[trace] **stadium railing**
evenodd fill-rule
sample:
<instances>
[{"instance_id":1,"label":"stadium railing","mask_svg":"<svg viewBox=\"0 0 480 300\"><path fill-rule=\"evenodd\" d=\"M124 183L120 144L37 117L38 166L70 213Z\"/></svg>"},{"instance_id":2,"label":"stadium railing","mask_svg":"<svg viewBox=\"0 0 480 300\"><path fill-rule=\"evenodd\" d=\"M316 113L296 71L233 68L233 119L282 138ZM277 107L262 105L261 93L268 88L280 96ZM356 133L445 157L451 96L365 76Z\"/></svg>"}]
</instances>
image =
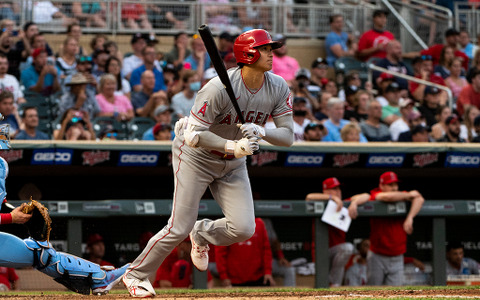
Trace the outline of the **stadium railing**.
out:
<instances>
[{"instance_id":1,"label":"stadium railing","mask_svg":"<svg viewBox=\"0 0 480 300\"><path fill-rule=\"evenodd\" d=\"M478 9L480 5L478 2L458 2L454 1L455 21L455 28L458 30L466 30L469 34L473 42L477 43L477 35L480 34L480 28L477 27L480 22L480 10Z\"/></svg>"}]
</instances>

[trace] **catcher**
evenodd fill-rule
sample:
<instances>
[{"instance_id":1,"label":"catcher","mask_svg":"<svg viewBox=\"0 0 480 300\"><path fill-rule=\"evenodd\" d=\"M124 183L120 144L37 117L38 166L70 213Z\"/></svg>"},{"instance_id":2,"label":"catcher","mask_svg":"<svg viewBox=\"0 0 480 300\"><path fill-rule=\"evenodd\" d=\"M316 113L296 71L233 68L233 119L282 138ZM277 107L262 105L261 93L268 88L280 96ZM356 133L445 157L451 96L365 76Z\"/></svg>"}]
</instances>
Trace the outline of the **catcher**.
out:
<instances>
[{"instance_id":1,"label":"catcher","mask_svg":"<svg viewBox=\"0 0 480 300\"><path fill-rule=\"evenodd\" d=\"M33 200L28 204L24 203L19 207L14 207L6 201L5 181L9 171L8 163L0 156L0 196L3 200L0 206L0 225L13 223L26 225L31 237L23 240L11 234L0 232L0 266L5 267L19 268L32 266L41 272L46 274L69 289L80 294L89 295L91 290L94 295L105 295L115 285L120 281L129 264L117 269L112 267L104 268L96 264L70 254L56 251L49 242L49 238L51 227L51 221L47 209L37 201ZM9 140L4 128L0 128L0 149L10 149Z\"/></svg>"}]
</instances>

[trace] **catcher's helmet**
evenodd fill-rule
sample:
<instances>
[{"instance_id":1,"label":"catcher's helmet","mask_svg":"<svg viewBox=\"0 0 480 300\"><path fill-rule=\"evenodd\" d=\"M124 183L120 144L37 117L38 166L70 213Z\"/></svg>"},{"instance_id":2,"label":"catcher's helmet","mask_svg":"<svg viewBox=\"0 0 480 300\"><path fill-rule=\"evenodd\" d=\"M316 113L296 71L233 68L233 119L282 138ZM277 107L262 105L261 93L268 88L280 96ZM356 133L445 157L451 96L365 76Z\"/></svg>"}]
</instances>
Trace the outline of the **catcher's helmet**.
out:
<instances>
[{"instance_id":1,"label":"catcher's helmet","mask_svg":"<svg viewBox=\"0 0 480 300\"><path fill-rule=\"evenodd\" d=\"M266 45L271 45L273 50L281 47L282 43L277 41L273 41L270 34L266 30L260 29L254 29L245 32L239 35L235 41L233 49L234 53L237 63L252 64L256 62L259 59L260 55L259 51L255 48Z\"/></svg>"}]
</instances>

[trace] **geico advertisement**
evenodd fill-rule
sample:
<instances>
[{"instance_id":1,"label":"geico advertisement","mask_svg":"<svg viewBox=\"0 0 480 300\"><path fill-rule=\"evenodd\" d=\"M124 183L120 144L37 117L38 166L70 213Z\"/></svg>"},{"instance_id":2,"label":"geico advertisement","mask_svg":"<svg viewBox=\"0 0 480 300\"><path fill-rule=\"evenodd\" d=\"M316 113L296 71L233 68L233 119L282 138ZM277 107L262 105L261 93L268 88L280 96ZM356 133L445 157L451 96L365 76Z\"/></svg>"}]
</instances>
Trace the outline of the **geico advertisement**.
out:
<instances>
[{"instance_id":1,"label":"geico advertisement","mask_svg":"<svg viewBox=\"0 0 480 300\"><path fill-rule=\"evenodd\" d=\"M31 161L31 165L71 165L73 153L73 149L35 149L32 156Z\"/></svg>"},{"instance_id":2,"label":"geico advertisement","mask_svg":"<svg viewBox=\"0 0 480 300\"><path fill-rule=\"evenodd\" d=\"M119 157L118 166L156 166L158 162L159 156L159 152L137 151L121 151Z\"/></svg>"}]
</instances>

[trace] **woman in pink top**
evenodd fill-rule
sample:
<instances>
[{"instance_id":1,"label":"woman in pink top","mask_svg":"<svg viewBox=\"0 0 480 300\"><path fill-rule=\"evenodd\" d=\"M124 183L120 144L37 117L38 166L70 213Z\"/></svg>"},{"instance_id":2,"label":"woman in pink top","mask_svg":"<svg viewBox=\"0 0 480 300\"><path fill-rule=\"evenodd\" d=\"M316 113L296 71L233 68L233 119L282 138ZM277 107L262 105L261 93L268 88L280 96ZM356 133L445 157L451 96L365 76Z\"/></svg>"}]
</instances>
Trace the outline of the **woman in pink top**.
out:
<instances>
[{"instance_id":1,"label":"woman in pink top","mask_svg":"<svg viewBox=\"0 0 480 300\"><path fill-rule=\"evenodd\" d=\"M120 95L114 95L117 87L117 81L114 75L110 74L104 74L100 80L100 88L99 86L100 93L96 97L97 102L100 108L99 116L111 116L115 117L118 121L128 121L134 117L133 107L130 101L126 96Z\"/></svg>"},{"instance_id":2,"label":"woman in pink top","mask_svg":"<svg viewBox=\"0 0 480 300\"><path fill-rule=\"evenodd\" d=\"M450 62L449 66L450 72L450 76L445 79L445 82L452 92L454 100L456 101L456 100L464 86L466 86L468 82L465 78L466 77L461 76L462 68L462 62L460 58L456 57Z\"/></svg>"}]
</instances>

